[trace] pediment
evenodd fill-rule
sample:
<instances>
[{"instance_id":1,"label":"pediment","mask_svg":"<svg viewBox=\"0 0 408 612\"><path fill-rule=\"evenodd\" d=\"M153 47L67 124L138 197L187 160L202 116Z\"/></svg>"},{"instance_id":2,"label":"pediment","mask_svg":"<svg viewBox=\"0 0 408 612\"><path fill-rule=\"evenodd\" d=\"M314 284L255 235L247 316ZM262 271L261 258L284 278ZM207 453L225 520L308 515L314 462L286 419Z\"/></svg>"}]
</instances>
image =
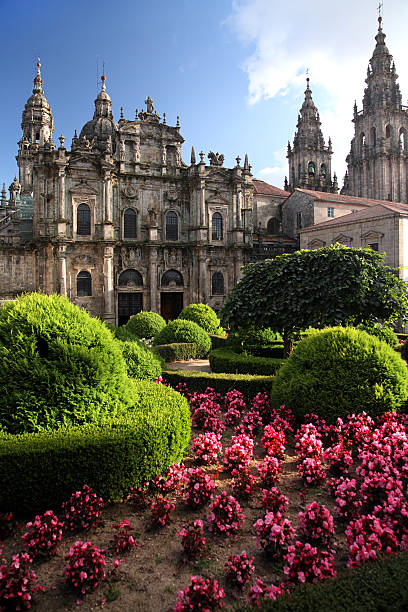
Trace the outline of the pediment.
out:
<instances>
[{"instance_id":1,"label":"pediment","mask_svg":"<svg viewBox=\"0 0 408 612\"><path fill-rule=\"evenodd\" d=\"M220 181L226 182L228 178L226 173L226 169L223 170L225 171L218 170L214 170L210 167L208 175L207 180L211 180Z\"/></svg>"},{"instance_id":2,"label":"pediment","mask_svg":"<svg viewBox=\"0 0 408 612\"><path fill-rule=\"evenodd\" d=\"M88 156L89 155L85 155L77 154L79 155L71 156L69 164L69 167L72 168L79 166L82 168L85 166L89 168L90 166L93 170L96 166L95 161Z\"/></svg>"},{"instance_id":3,"label":"pediment","mask_svg":"<svg viewBox=\"0 0 408 612\"><path fill-rule=\"evenodd\" d=\"M326 242L317 238L315 238L308 243L307 246L308 249L314 249L321 248L325 246L326 246Z\"/></svg>"},{"instance_id":4,"label":"pediment","mask_svg":"<svg viewBox=\"0 0 408 612\"><path fill-rule=\"evenodd\" d=\"M99 192L93 187L87 183L86 182L82 182L74 186L69 189L70 193L74 194L89 195L98 195Z\"/></svg>"},{"instance_id":5,"label":"pediment","mask_svg":"<svg viewBox=\"0 0 408 612\"><path fill-rule=\"evenodd\" d=\"M333 243L347 244L351 243L353 239L351 236L346 235L342 233L341 233L335 237L333 241Z\"/></svg>"},{"instance_id":6,"label":"pediment","mask_svg":"<svg viewBox=\"0 0 408 612\"><path fill-rule=\"evenodd\" d=\"M218 194L212 196L206 200L207 204L222 206L229 205L230 203L227 199L223 197Z\"/></svg>"},{"instance_id":7,"label":"pediment","mask_svg":"<svg viewBox=\"0 0 408 612\"><path fill-rule=\"evenodd\" d=\"M384 235L383 233L373 230L371 230L363 234L361 238L364 240L377 240L383 237Z\"/></svg>"}]
</instances>

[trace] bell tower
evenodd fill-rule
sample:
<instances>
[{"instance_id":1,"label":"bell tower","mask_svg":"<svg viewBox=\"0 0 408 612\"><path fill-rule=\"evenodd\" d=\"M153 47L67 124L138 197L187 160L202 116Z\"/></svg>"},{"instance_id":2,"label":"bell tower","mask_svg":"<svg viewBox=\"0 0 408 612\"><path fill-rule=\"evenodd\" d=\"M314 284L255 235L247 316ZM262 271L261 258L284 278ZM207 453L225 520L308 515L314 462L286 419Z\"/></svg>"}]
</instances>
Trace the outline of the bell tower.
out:
<instances>
[{"instance_id":1,"label":"bell tower","mask_svg":"<svg viewBox=\"0 0 408 612\"><path fill-rule=\"evenodd\" d=\"M341 193L361 197L402 202L408 202L407 180L408 176L408 116L407 107L402 106L402 99L398 82L398 77L393 59L385 43L386 36L382 29L382 19L381 14L378 19L378 31L375 37L376 45L368 66L362 110L358 110L355 103L353 112L354 133L349 154L346 159L348 167L347 179Z\"/></svg>"},{"instance_id":2,"label":"bell tower","mask_svg":"<svg viewBox=\"0 0 408 612\"><path fill-rule=\"evenodd\" d=\"M297 187L328 192L337 192L337 181L334 174L334 182L331 177L331 165L332 147L330 137L326 147L322 132L319 113L314 103L309 83L309 76L306 80L305 98L298 116L297 129L294 136L293 145L288 142L287 155L289 170L289 181L285 180L285 189L292 192Z\"/></svg>"},{"instance_id":3,"label":"bell tower","mask_svg":"<svg viewBox=\"0 0 408 612\"><path fill-rule=\"evenodd\" d=\"M50 146L52 142L52 135L54 131L53 118L50 106L44 94L43 85L40 69L41 65L38 59L33 91L25 106L22 116L21 128L23 133L22 138L18 143L19 147L17 158L19 170L19 179L22 189L22 194L29 195L33 190L33 180L32 175L34 154L46 146Z\"/></svg>"}]
</instances>

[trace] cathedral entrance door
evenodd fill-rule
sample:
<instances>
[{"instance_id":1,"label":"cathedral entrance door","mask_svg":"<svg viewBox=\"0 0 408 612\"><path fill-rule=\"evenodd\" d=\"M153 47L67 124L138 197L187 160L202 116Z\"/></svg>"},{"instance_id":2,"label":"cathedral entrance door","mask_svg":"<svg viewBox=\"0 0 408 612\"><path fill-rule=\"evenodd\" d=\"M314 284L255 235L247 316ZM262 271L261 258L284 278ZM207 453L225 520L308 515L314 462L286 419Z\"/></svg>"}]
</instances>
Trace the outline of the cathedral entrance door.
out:
<instances>
[{"instance_id":1,"label":"cathedral entrance door","mask_svg":"<svg viewBox=\"0 0 408 612\"><path fill-rule=\"evenodd\" d=\"M131 316L140 312L143 308L143 294L140 292L135 292L129 293L120 292L118 295L118 325L125 325Z\"/></svg>"},{"instance_id":2,"label":"cathedral entrance door","mask_svg":"<svg viewBox=\"0 0 408 612\"><path fill-rule=\"evenodd\" d=\"M183 292L161 292L161 315L166 321L173 320L179 315L183 308Z\"/></svg>"}]
</instances>

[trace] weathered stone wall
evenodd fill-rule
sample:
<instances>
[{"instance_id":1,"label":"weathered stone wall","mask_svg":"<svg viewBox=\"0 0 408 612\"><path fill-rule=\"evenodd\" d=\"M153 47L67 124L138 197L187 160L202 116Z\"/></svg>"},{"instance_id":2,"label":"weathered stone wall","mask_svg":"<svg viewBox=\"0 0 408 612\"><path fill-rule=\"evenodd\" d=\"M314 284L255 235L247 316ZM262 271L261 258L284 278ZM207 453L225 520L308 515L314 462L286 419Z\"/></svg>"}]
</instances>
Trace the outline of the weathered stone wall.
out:
<instances>
[{"instance_id":1,"label":"weathered stone wall","mask_svg":"<svg viewBox=\"0 0 408 612\"><path fill-rule=\"evenodd\" d=\"M14 246L2 245L0 249L0 295L2 299L15 296L23 292L30 291L38 290L37 270L35 252L36 251Z\"/></svg>"}]
</instances>

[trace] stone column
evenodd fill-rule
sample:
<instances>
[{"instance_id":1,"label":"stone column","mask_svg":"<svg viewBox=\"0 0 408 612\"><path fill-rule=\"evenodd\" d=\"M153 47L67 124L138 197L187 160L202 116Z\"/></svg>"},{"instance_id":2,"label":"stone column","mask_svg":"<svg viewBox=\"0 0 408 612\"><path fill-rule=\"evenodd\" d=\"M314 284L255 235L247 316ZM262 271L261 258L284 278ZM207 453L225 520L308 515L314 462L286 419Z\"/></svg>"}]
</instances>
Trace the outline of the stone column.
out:
<instances>
[{"instance_id":1,"label":"stone column","mask_svg":"<svg viewBox=\"0 0 408 612\"><path fill-rule=\"evenodd\" d=\"M113 247L109 246L104 246L104 253L103 270L104 278L104 312L103 316L104 320L111 323L115 323L114 302L114 293L113 270Z\"/></svg>"},{"instance_id":2,"label":"stone column","mask_svg":"<svg viewBox=\"0 0 408 612\"><path fill-rule=\"evenodd\" d=\"M60 295L65 296L67 295L67 281L66 258L66 245L59 245L58 250L58 255L60 288Z\"/></svg>"},{"instance_id":3,"label":"stone column","mask_svg":"<svg viewBox=\"0 0 408 612\"><path fill-rule=\"evenodd\" d=\"M158 312L157 295L157 250L155 247L151 247L149 253L149 274L150 296L150 310L154 312Z\"/></svg>"},{"instance_id":4,"label":"stone column","mask_svg":"<svg viewBox=\"0 0 408 612\"><path fill-rule=\"evenodd\" d=\"M206 253L204 249L199 252L199 294L201 303L206 303L207 299L207 274Z\"/></svg>"},{"instance_id":5,"label":"stone column","mask_svg":"<svg viewBox=\"0 0 408 612\"><path fill-rule=\"evenodd\" d=\"M59 174L58 181L59 187L58 191L59 205L59 209L58 214L60 219L64 219L65 217L65 171L60 169Z\"/></svg>"},{"instance_id":6,"label":"stone column","mask_svg":"<svg viewBox=\"0 0 408 612\"><path fill-rule=\"evenodd\" d=\"M202 227L206 226L206 220L205 199L205 181L201 181L200 186L200 226Z\"/></svg>"}]
</instances>

